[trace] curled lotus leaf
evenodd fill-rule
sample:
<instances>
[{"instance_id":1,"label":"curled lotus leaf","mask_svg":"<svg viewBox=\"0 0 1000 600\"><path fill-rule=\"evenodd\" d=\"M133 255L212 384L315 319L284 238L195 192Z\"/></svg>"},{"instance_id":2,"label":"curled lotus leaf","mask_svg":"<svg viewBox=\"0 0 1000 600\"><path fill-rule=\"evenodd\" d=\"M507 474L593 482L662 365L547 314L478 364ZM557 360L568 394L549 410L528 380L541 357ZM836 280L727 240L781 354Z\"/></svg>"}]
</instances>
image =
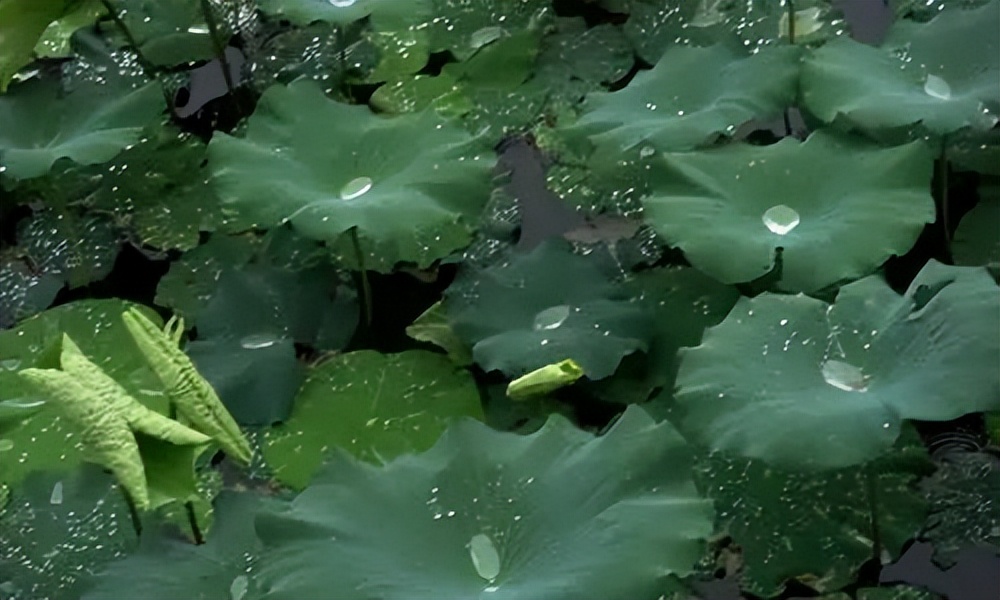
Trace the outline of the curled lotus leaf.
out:
<instances>
[{"instance_id":1,"label":"curled lotus leaf","mask_svg":"<svg viewBox=\"0 0 1000 600\"><path fill-rule=\"evenodd\" d=\"M251 456L251 448L236 422L226 409L212 387L198 372L191 361L178 347L179 338L183 330L183 321L172 320L163 331L137 309L131 309L122 314L122 318L137 347L162 382L172 403L179 415L188 421L193 428L211 437L232 457L245 464L249 463Z\"/></svg>"}]
</instances>

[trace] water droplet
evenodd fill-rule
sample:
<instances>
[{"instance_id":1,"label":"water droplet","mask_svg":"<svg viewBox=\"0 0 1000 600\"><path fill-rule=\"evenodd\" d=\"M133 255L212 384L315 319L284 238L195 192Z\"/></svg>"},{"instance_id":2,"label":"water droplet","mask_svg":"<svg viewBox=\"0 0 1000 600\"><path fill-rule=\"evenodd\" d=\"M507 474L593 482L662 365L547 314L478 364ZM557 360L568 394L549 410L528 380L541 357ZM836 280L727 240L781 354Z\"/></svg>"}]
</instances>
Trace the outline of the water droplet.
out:
<instances>
[{"instance_id":1,"label":"water droplet","mask_svg":"<svg viewBox=\"0 0 1000 600\"><path fill-rule=\"evenodd\" d=\"M346 8L351 6L355 4L356 0L328 0L329 4L335 7L342 8Z\"/></svg>"},{"instance_id":2,"label":"water droplet","mask_svg":"<svg viewBox=\"0 0 1000 600\"><path fill-rule=\"evenodd\" d=\"M640 149L640 156L643 158L647 158L655 154L655 149L650 146L645 146Z\"/></svg>"},{"instance_id":3,"label":"water droplet","mask_svg":"<svg viewBox=\"0 0 1000 600\"><path fill-rule=\"evenodd\" d=\"M493 581L499 574L500 570L500 558L497 550L491 538L485 534L480 533L473 536L468 544L473 565L480 577L489 581Z\"/></svg>"},{"instance_id":4,"label":"water droplet","mask_svg":"<svg viewBox=\"0 0 1000 600\"><path fill-rule=\"evenodd\" d=\"M845 391L856 391L863 392L867 390L867 383L870 376L865 376L860 368L845 362L830 359L824 362L821 368L821 371L825 381L830 385Z\"/></svg>"},{"instance_id":5,"label":"water droplet","mask_svg":"<svg viewBox=\"0 0 1000 600\"><path fill-rule=\"evenodd\" d=\"M372 188L373 182L371 178L363 176L354 179L345 184L340 191L340 197L344 200L352 200L361 196L368 192Z\"/></svg>"},{"instance_id":6,"label":"water droplet","mask_svg":"<svg viewBox=\"0 0 1000 600\"><path fill-rule=\"evenodd\" d=\"M242 600L247 594L249 586L249 581L247 575L239 575L233 579L230 588L230 594L231 600Z\"/></svg>"},{"instance_id":7,"label":"water droplet","mask_svg":"<svg viewBox=\"0 0 1000 600\"><path fill-rule=\"evenodd\" d=\"M210 33L208 26L204 24L199 25L195 25L188 27L187 32L193 34L206 35Z\"/></svg>"},{"instance_id":8,"label":"water droplet","mask_svg":"<svg viewBox=\"0 0 1000 600\"><path fill-rule=\"evenodd\" d=\"M50 497L50 503L54 505L62 504L63 500L63 483L60 481L55 483L52 490Z\"/></svg>"},{"instance_id":9,"label":"water droplet","mask_svg":"<svg viewBox=\"0 0 1000 600\"><path fill-rule=\"evenodd\" d=\"M800 216L795 210L785 205L781 204L767 209L762 216L762 220L766 227L772 232L779 235L785 235L798 226L800 222Z\"/></svg>"},{"instance_id":10,"label":"water droplet","mask_svg":"<svg viewBox=\"0 0 1000 600\"><path fill-rule=\"evenodd\" d=\"M503 28L496 26L488 26L480 29L471 34L469 41L470 46L474 49L480 48L498 39L504 35L505 31Z\"/></svg>"},{"instance_id":11,"label":"water droplet","mask_svg":"<svg viewBox=\"0 0 1000 600\"><path fill-rule=\"evenodd\" d=\"M252 334L244 337L240 340L241 346L246 349L260 349L270 347L279 341L279 337L272 334Z\"/></svg>"},{"instance_id":12,"label":"water droplet","mask_svg":"<svg viewBox=\"0 0 1000 600\"><path fill-rule=\"evenodd\" d=\"M568 317L570 313L570 307L566 305L560 305L545 309L536 314L534 321L534 330L550 330L558 328Z\"/></svg>"},{"instance_id":13,"label":"water droplet","mask_svg":"<svg viewBox=\"0 0 1000 600\"><path fill-rule=\"evenodd\" d=\"M14 447L14 442L10 440L6 439L0 439L0 452L11 451Z\"/></svg>"},{"instance_id":14,"label":"water droplet","mask_svg":"<svg viewBox=\"0 0 1000 600\"><path fill-rule=\"evenodd\" d=\"M928 73L924 86L924 92L935 98L942 100L949 100L951 97L951 89L949 84L943 79L937 76Z\"/></svg>"}]
</instances>

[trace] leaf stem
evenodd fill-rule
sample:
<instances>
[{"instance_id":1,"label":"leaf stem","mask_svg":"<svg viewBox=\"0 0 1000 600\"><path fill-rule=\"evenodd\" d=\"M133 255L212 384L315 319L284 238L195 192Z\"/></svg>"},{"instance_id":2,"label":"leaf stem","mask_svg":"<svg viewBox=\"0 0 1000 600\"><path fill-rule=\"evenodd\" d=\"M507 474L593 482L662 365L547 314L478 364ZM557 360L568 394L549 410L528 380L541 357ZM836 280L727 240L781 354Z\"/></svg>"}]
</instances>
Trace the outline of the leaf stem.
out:
<instances>
[{"instance_id":1,"label":"leaf stem","mask_svg":"<svg viewBox=\"0 0 1000 600\"><path fill-rule=\"evenodd\" d=\"M148 78L154 78L153 74L156 70L150 61L148 61L141 50L139 43L121 17L119 12L114 6L110 0L101 0L101 3L105 8L112 19L125 37L127 42L135 53L141 66Z\"/></svg>"},{"instance_id":2,"label":"leaf stem","mask_svg":"<svg viewBox=\"0 0 1000 600\"><path fill-rule=\"evenodd\" d=\"M788 23L789 43L793 46L795 43L795 28L796 22L795 15L796 13L793 0L787 0L788 6Z\"/></svg>"},{"instance_id":3,"label":"leaf stem","mask_svg":"<svg viewBox=\"0 0 1000 600\"><path fill-rule=\"evenodd\" d=\"M357 231L357 225L350 228L349 232L357 261L360 274L361 284L363 315L366 325L371 325L372 319L372 294L365 266L363 253Z\"/></svg>"},{"instance_id":4,"label":"leaf stem","mask_svg":"<svg viewBox=\"0 0 1000 600\"><path fill-rule=\"evenodd\" d=\"M140 516L135 504L134 500L127 490L123 486L118 486L122 493L128 509L133 528L138 538L141 538L143 528L142 525Z\"/></svg>"},{"instance_id":5,"label":"leaf stem","mask_svg":"<svg viewBox=\"0 0 1000 600\"><path fill-rule=\"evenodd\" d=\"M188 521L191 528L192 534L196 545L201 545L205 543L204 537L199 525L198 526L197 518L195 513L193 501L189 500L184 503Z\"/></svg>"},{"instance_id":6,"label":"leaf stem","mask_svg":"<svg viewBox=\"0 0 1000 600\"><path fill-rule=\"evenodd\" d=\"M226 57L225 48L219 33L220 30L209 0L200 0L200 5L208 27L210 36L216 56L220 63L221 68L223 72L223 77L229 93L235 101L235 85L232 79L230 65Z\"/></svg>"},{"instance_id":7,"label":"leaf stem","mask_svg":"<svg viewBox=\"0 0 1000 600\"><path fill-rule=\"evenodd\" d=\"M875 559L881 561L882 545L879 520L878 517L878 505L876 479L875 469L872 462L864 465L866 488L866 495L868 500L870 515L870 527L873 544L872 552Z\"/></svg>"},{"instance_id":8,"label":"leaf stem","mask_svg":"<svg viewBox=\"0 0 1000 600\"><path fill-rule=\"evenodd\" d=\"M946 150L947 146L946 136L942 136L940 151L937 161L937 174L939 193L939 197L941 204L942 224L946 246L950 253L951 241L949 199L948 186L949 188L949 170Z\"/></svg>"}]
</instances>

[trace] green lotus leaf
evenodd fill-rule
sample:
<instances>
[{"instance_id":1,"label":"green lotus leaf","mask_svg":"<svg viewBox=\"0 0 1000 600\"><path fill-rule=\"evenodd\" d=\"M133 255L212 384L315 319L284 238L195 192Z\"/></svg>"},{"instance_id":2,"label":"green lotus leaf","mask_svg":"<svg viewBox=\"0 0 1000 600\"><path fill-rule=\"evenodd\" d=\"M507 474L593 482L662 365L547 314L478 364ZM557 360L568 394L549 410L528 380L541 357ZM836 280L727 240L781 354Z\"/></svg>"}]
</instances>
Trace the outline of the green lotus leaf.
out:
<instances>
[{"instance_id":1,"label":"green lotus leaf","mask_svg":"<svg viewBox=\"0 0 1000 600\"><path fill-rule=\"evenodd\" d=\"M379 468L341 455L284 512L258 514L255 526L266 548L258 580L267 597L334 597L348 599L471 598L628 599L656 597L671 578L689 574L701 551L701 541L711 530L711 505L698 496L691 478L691 457L685 442L668 423L655 424L641 409L631 407L605 435L597 437L577 429L562 417L552 416L540 432L525 436L496 432L473 420L463 420L450 427L435 446L424 454L403 456Z\"/></svg>"},{"instance_id":2,"label":"green lotus leaf","mask_svg":"<svg viewBox=\"0 0 1000 600\"><path fill-rule=\"evenodd\" d=\"M77 30L94 24L98 19L106 14L106 9L100 0L82 0L78 2L67 2L68 11L60 18L50 23L40 37L34 49L34 53L41 58L62 58L70 56L72 52L70 41L71 37Z\"/></svg>"},{"instance_id":3,"label":"green lotus leaf","mask_svg":"<svg viewBox=\"0 0 1000 600\"><path fill-rule=\"evenodd\" d=\"M600 85L613 83L625 77L633 66L634 58L631 48L620 28L609 24L601 24L590 28L584 19L579 17L567 18L560 17L555 20L555 32L543 37L534 78L545 81L553 92L575 102L586 93L597 89Z\"/></svg>"},{"instance_id":4,"label":"green lotus leaf","mask_svg":"<svg viewBox=\"0 0 1000 600\"><path fill-rule=\"evenodd\" d=\"M996 273L1000 273L1000 232L996 226L1000 219L1000 181L984 179L979 185L979 203L963 217L956 229L952 246L952 251L956 264L968 266L986 266Z\"/></svg>"},{"instance_id":5,"label":"green lotus leaf","mask_svg":"<svg viewBox=\"0 0 1000 600\"><path fill-rule=\"evenodd\" d=\"M60 370L28 368L18 374L32 385L79 436L78 448L84 461L99 465L109 470L126 490L137 507L143 510L150 508L150 497L143 464L137 444L125 416L107 406L101 399L73 375Z\"/></svg>"},{"instance_id":6,"label":"green lotus leaf","mask_svg":"<svg viewBox=\"0 0 1000 600\"><path fill-rule=\"evenodd\" d=\"M38 272L32 268L34 266L26 253L17 252L23 256L0 256L0 329L12 327L17 323L44 310L51 305L59 292L65 285L64 280L55 274L48 272Z\"/></svg>"},{"instance_id":7,"label":"green lotus leaf","mask_svg":"<svg viewBox=\"0 0 1000 600\"><path fill-rule=\"evenodd\" d=\"M896 585L892 586L859 588L855 591L857 600L942 600L942 596L929 590L919 587L907 585Z\"/></svg>"},{"instance_id":8,"label":"green lotus leaf","mask_svg":"<svg viewBox=\"0 0 1000 600\"><path fill-rule=\"evenodd\" d=\"M376 22L380 19L395 17L410 16L415 19L429 10L430 0L260 0L260 9L265 13L286 19L297 25L308 25L317 21L322 21L338 25L346 25L370 16Z\"/></svg>"},{"instance_id":9,"label":"green lotus leaf","mask_svg":"<svg viewBox=\"0 0 1000 600\"><path fill-rule=\"evenodd\" d=\"M240 269L222 271L211 301L198 316L198 339L187 346L186 351L198 369L210 383L237 422L244 425L268 425L285 419L304 377L304 371L296 356L295 343L308 345L319 350L339 350L347 344L358 322L358 308L354 292L337 286L338 277L331 267L320 267L294 272L268 266L249 265Z\"/></svg>"},{"instance_id":10,"label":"green lotus leaf","mask_svg":"<svg viewBox=\"0 0 1000 600\"><path fill-rule=\"evenodd\" d=\"M482 0L473 4L462 0L433 0L433 15L442 17L427 20L432 52L448 50L460 61L466 60L484 47L501 38L517 34L526 30L542 30L548 23L552 13L550 3L545 0L529 0L511 3L507 0Z\"/></svg>"},{"instance_id":11,"label":"green lotus leaf","mask_svg":"<svg viewBox=\"0 0 1000 600\"><path fill-rule=\"evenodd\" d=\"M742 298L721 324L706 331L701 345L682 350L675 397L684 412L684 430L711 447L789 467L838 467L861 463L884 452L896 440L903 420L947 421L971 413L1000 408L1000 375L993 366L1000 361L1000 295L994 282L984 269L946 266L931 260L900 297L878 275L842 287L833 305L802 295L762 294L753 299Z\"/></svg>"},{"instance_id":12,"label":"green lotus leaf","mask_svg":"<svg viewBox=\"0 0 1000 600\"><path fill-rule=\"evenodd\" d=\"M263 448L264 456L277 479L295 488L305 487L322 462L338 447L366 461L386 461L406 453L426 450L436 442L441 433L455 417L469 416L481 419L483 415L475 383L469 374L459 369L442 355L424 351L411 351L389 355L363 350L337 356L313 368L297 396L291 416L285 423L268 431Z\"/></svg>"},{"instance_id":13,"label":"green lotus leaf","mask_svg":"<svg viewBox=\"0 0 1000 600\"><path fill-rule=\"evenodd\" d=\"M601 379L612 374L624 356L648 347L649 319L613 281L614 273L586 257L571 253L565 242L555 241L540 244L532 253L517 256L506 265L461 273L446 292L445 305L454 332L472 348L475 361L487 371L498 370L511 377L519 377L530 371L571 358L590 379Z\"/></svg>"},{"instance_id":14,"label":"green lotus leaf","mask_svg":"<svg viewBox=\"0 0 1000 600\"><path fill-rule=\"evenodd\" d=\"M933 134L944 135L966 128L989 130L1000 120L1000 33L994 25L1000 18L1000 2L994 1L977 9L961 11L945 11L928 24L899 21L881 48L877 49L845 38L824 45L806 59L802 73L802 99L806 108L825 122L831 122L841 116L854 126L869 131L918 124Z\"/></svg>"},{"instance_id":15,"label":"green lotus leaf","mask_svg":"<svg viewBox=\"0 0 1000 600\"><path fill-rule=\"evenodd\" d=\"M5 124L0 133L0 172L16 179L28 179L46 174L58 159L65 158L84 165L103 163L113 158L127 146L138 141L144 128L164 110L164 98L157 82L134 88L127 78L109 77L102 81L81 81L67 94L57 79L32 79L13 86L0 99L0 120Z\"/></svg>"},{"instance_id":16,"label":"green lotus leaf","mask_svg":"<svg viewBox=\"0 0 1000 600\"><path fill-rule=\"evenodd\" d=\"M223 4L210 2L203 4L201 0L173 0L166 2L155 0L117 0L112 3L119 11L120 16L145 59L154 65L169 66L215 58L215 49L203 9L205 5L219 9ZM230 37L225 25L229 20L215 14L214 20L224 43ZM132 41L122 38L122 42L132 45Z\"/></svg>"},{"instance_id":17,"label":"green lotus leaf","mask_svg":"<svg viewBox=\"0 0 1000 600\"><path fill-rule=\"evenodd\" d=\"M716 505L730 507L716 517L717 530L729 535L742 552L741 588L763 599L778 595L787 580L797 580L820 592L834 591L852 583L859 567L873 556L877 539L882 560L898 558L907 542L921 529L928 506L914 484L933 469L916 433L911 431L892 453L862 468L852 467L816 473L805 473L772 468L757 460L745 459L724 453L701 456L696 464L696 479Z\"/></svg>"},{"instance_id":18,"label":"green lotus leaf","mask_svg":"<svg viewBox=\"0 0 1000 600\"><path fill-rule=\"evenodd\" d=\"M163 387L140 355L132 349L130 337L119 316L130 303L119 300L83 300L59 306L28 319L13 329L0 332L0 401L32 409L33 413L27 418L13 424L12 428L2 427L5 450L1 454L18 460L0 459L0 481L15 485L31 472L42 470L65 473L80 464L79 431L58 414L50 403L19 376L19 372L28 368L56 369L60 364L60 348L64 334L76 340L89 361L97 365L127 391L129 395L156 412L166 414L168 409ZM150 318L159 319L151 311Z\"/></svg>"},{"instance_id":19,"label":"green lotus leaf","mask_svg":"<svg viewBox=\"0 0 1000 600\"><path fill-rule=\"evenodd\" d=\"M779 114L794 101L797 89L799 50L793 47L768 49L747 57L720 44L709 48L676 47L667 51L651 70L639 73L624 89L616 92L596 92L588 95L583 107L585 111L572 129L588 134L601 151L612 155L646 144L661 151L685 151L710 142L719 134L732 134L739 125L756 117L765 118ZM704 73L717 73L717 77L705 78Z\"/></svg>"},{"instance_id":20,"label":"green lotus leaf","mask_svg":"<svg viewBox=\"0 0 1000 600\"><path fill-rule=\"evenodd\" d=\"M0 510L0 586L6 598L78 598L90 583L90 576L135 548L138 542L129 519L129 512L121 490L111 475L94 466L83 466L70 473L37 472L32 474L12 492L11 504Z\"/></svg>"},{"instance_id":21,"label":"green lotus leaf","mask_svg":"<svg viewBox=\"0 0 1000 600\"><path fill-rule=\"evenodd\" d=\"M922 141L888 149L860 140L817 131L803 143L789 137L767 147L736 144L702 152L666 154L650 173L651 194L643 200L646 220L672 245L680 248L693 266L725 283L747 282L763 276L773 269L776 250L782 248L781 290L813 292L841 281L869 275L890 256L904 254L916 240L925 225L935 219L935 208L929 189L932 172L931 156Z\"/></svg>"},{"instance_id":22,"label":"green lotus leaf","mask_svg":"<svg viewBox=\"0 0 1000 600\"><path fill-rule=\"evenodd\" d=\"M17 239L21 250L33 263L36 271L60 277L72 289L103 279L111 272L121 247L118 234L107 219L93 214L82 214L76 210L48 210L41 211L19 224Z\"/></svg>"},{"instance_id":23,"label":"green lotus leaf","mask_svg":"<svg viewBox=\"0 0 1000 600\"><path fill-rule=\"evenodd\" d=\"M431 112L388 119L374 115L366 107L345 105L329 101L313 82L298 80L287 87L272 86L264 95L250 121L245 139L217 134L209 145L210 163L224 209L230 211L235 227L272 227L288 221L307 238L332 242L355 227L372 269L389 270L397 261L411 261L422 267L467 244L471 235L471 221L488 199L493 160L477 153L478 142L463 132L443 122Z\"/></svg>"},{"instance_id":24,"label":"green lotus leaf","mask_svg":"<svg viewBox=\"0 0 1000 600\"><path fill-rule=\"evenodd\" d=\"M136 551L126 558L110 564L95 577L93 587L83 594L82 600L117 600L142 597L148 600L175 600L179 598L230 598L234 600L255 600L262 597L254 582L261 545L251 524L254 514L272 501L258 496L225 492L216 500L217 519L204 544L196 545L180 540L168 529L145 532Z\"/></svg>"},{"instance_id":25,"label":"green lotus leaf","mask_svg":"<svg viewBox=\"0 0 1000 600\"><path fill-rule=\"evenodd\" d=\"M4 0L0 5L0 61L0 92L6 92L9 83L18 70L31 62L33 50L39 39L51 22L62 17L74 4L69 0Z\"/></svg>"}]
</instances>

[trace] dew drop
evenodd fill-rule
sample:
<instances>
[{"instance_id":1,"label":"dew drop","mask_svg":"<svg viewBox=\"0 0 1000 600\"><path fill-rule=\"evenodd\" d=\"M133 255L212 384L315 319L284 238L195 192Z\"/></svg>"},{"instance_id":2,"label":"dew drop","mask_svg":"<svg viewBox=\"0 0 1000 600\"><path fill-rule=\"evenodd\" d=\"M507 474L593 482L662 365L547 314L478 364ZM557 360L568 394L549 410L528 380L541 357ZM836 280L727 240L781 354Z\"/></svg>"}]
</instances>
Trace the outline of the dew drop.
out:
<instances>
[{"instance_id":1,"label":"dew drop","mask_svg":"<svg viewBox=\"0 0 1000 600\"><path fill-rule=\"evenodd\" d=\"M60 481L55 483L52 490L50 497L50 503L54 505L58 505L63 503L63 483Z\"/></svg>"},{"instance_id":2,"label":"dew drop","mask_svg":"<svg viewBox=\"0 0 1000 600\"><path fill-rule=\"evenodd\" d=\"M951 97L951 89L949 84L943 79L937 76L928 73L924 86L925 93L935 98L942 100L949 100Z\"/></svg>"},{"instance_id":3,"label":"dew drop","mask_svg":"<svg viewBox=\"0 0 1000 600\"><path fill-rule=\"evenodd\" d=\"M486 26L472 33L469 39L470 46L474 49L480 48L502 37L505 32L503 28L496 26Z\"/></svg>"},{"instance_id":4,"label":"dew drop","mask_svg":"<svg viewBox=\"0 0 1000 600\"><path fill-rule=\"evenodd\" d=\"M346 8L351 6L355 4L357 0L328 0L329 4L335 7L342 8Z\"/></svg>"},{"instance_id":5,"label":"dew drop","mask_svg":"<svg viewBox=\"0 0 1000 600\"><path fill-rule=\"evenodd\" d=\"M244 337L240 340L241 346L246 349L260 349L272 346L279 341L278 337L272 334L252 334Z\"/></svg>"},{"instance_id":6,"label":"dew drop","mask_svg":"<svg viewBox=\"0 0 1000 600\"><path fill-rule=\"evenodd\" d=\"M491 538L484 534L480 533L473 536L469 543L470 554L473 565L480 577L492 582L499 575L500 569L500 560L498 552Z\"/></svg>"},{"instance_id":7,"label":"dew drop","mask_svg":"<svg viewBox=\"0 0 1000 600\"><path fill-rule=\"evenodd\" d=\"M248 591L249 585L249 581L247 576L242 574L235 577L232 582L230 588L230 596L231 600L243 600Z\"/></svg>"},{"instance_id":8,"label":"dew drop","mask_svg":"<svg viewBox=\"0 0 1000 600\"><path fill-rule=\"evenodd\" d=\"M651 146L645 146L640 149L640 157L647 158L655 154L655 149Z\"/></svg>"},{"instance_id":9,"label":"dew drop","mask_svg":"<svg viewBox=\"0 0 1000 600\"><path fill-rule=\"evenodd\" d=\"M11 451L14 447L14 442L10 440L6 439L0 439L0 452Z\"/></svg>"},{"instance_id":10,"label":"dew drop","mask_svg":"<svg viewBox=\"0 0 1000 600\"><path fill-rule=\"evenodd\" d=\"M363 176L354 179L345 184L340 191L340 196L342 200L352 200L361 196L368 192L372 188L373 182L371 178Z\"/></svg>"},{"instance_id":11,"label":"dew drop","mask_svg":"<svg viewBox=\"0 0 1000 600\"><path fill-rule=\"evenodd\" d=\"M201 24L203 25L195 25L188 27L187 32L192 34L205 35L209 34L210 31L207 25Z\"/></svg>"},{"instance_id":12,"label":"dew drop","mask_svg":"<svg viewBox=\"0 0 1000 600\"><path fill-rule=\"evenodd\" d=\"M867 384L869 377L864 375L861 369L848 363L836 360L827 360L822 364L821 371L825 381L832 386L845 391L854 391L863 392L867 390Z\"/></svg>"},{"instance_id":13,"label":"dew drop","mask_svg":"<svg viewBox=\"0 0 1000 600\"><path fill-rule=\"evenodd\" d=\"M785 235L798 226L800 222L800 216L795 210L785 205L781 204L767 209L762 216L762 220L766 227L772 232L779 235Z\"/></svg>"},{"instance_id":14,"label":"dew drop","mask_svg":"<svg viewBox=\"0 0 1000 600\"><path fill-rule=\"evenodd\" d=\"M544 330L550 330L558 328L569 316L571 308L566 305L559 305L542 310L536 314L533 327L535 331Z\"/></svg>"}]
</instances>

